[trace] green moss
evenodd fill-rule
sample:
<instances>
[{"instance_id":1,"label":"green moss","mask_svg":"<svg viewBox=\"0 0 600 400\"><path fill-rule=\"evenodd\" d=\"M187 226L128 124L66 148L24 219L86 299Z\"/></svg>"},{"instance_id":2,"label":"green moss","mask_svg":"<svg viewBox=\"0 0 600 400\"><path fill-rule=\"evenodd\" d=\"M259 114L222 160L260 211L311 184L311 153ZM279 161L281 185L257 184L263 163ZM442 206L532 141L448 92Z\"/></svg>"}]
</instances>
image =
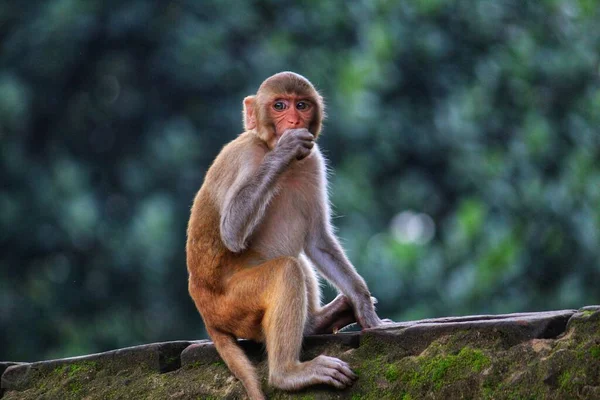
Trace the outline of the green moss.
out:
<instances>
[{"instance_id":1,"label":"green moss","mask_svg":"<svg viewBox=\"0 0 600 400\"><path fill-rule=\"evenodd\" d=\"M368 354L372 355L377 354L383 354L389 350L383 342L378 340L372 335L367 334L360 338L359 353L367 355Z\"/></svg>"},{"instance_id":2,"label":"green moss","mask_svg":"<svg viewBox=\"0 0 600 400\"><path fill-rule=\"evenodd\" d=\"M438 389L443 384L442 380L445 376L447 371L454 362L455 358L453 356L444 357L438 358L432 361L426 368L427 374L430 378L435 384L435 388Z\"/></svg>"},{"instance_id":3,"label":"green moss","mask_svg":"<svg viewBox=\"0 0 600 400\"><path fill-rule=\"evenodd\" d=\"M482 398L487 400L488 399L492 399L495 397L493 396L494 390L490 387L483 387L482 392Z\"/></svg>"},{"instance_id":4,"label":"green moss","mask_svg":"<svg viewBox=\"0 0 600 400\"><path fill-rule=\"evenodd\" d=\"M573 386L572 381L572 373L569 371L565 371L560 375L559 380L559 385L560 389L566 392L570 392Z\"/></svg>"},{"instance_id":5,"label":"green moss","mask_svg":"<svg viewBox=\"0 0 600 400\"><path fill-rule=\"evenodd\" d=\"M74 394L78 394L83 388L83 387L82 383L78 381L74 381L74 382L69 383L68 388L69 392L73 393Z\"/></svg>"},{"instance_id":6,"label":"green moss","mask_svg":"<svg viewBox=\"0 0 600 400\"><path fill-rule=\"evenodd\" d=\"M459 357L459 361L469 366L473 372L479 373L485 367L490 366L490 358L486 356L483 352L479 350L474 350L466 347L461 350L458 356Z\"/></svg>"},{"instance_id":7,"label":"green moss","mask_svg":"<svg viewBox=\"0 0 600 400\"><path fill-rule=\"evenodd\" d=\"M465 347L456 355L437 355L432 358L419 360L420 368L408 376L409 385L414 388L426 386L431 384L435 390L439 390L446 382L453 382L462 379L473 372L478 373L486 366L490 365L490 359L480 350L476 350L469 347Z\"/></svg>"},{"instance_id":8,"label":"green moss","mask_svg":"<svg viewBox=\"0 0 600 400\"><path fill-rule=\"evenodd\" d=\"M371 400L394 399L399 399L404 392L401 388L402 382L398 381L401 374L401 362L390 364L385 354L367 356L362 355L358 358L355 358L356 362L360 362L358 367L353 366L354 372L360 375L352 390L352 400ZM352 355L356 356L356 352Z\"/></svg>"},{"instance_id":9,"label":"green moss","mask_svg":"<svg viewBox=\"0 0 600 400\"><path fill-rule=\"evenodd\" d=\"M600 345L595 345L590 348L590 353L593 358L600 358Z\"/></svg>"},{"instance_id":10,"label":"green moss","mask_svg":"<svg viewBox=\"0 0 600 400\"><path fill-rule=\"evenodd\" d=\"M81 373L87 373L91 371L96 369L97 363L92 361L84 361L84 362L72 364L68 366L69 371L68 373L70 377L73 377Z\"/></svg>"},{"instance_id":11,"label":"green moss","mask_svg":"<svg viewBox=\"0 0 600 400\"><path fill-rule=\"evenodd\" d=\"M83 361L83 362L65 365L55 368L53 372L60 375L68 375L69 377L73 377L81 373L87 373L92 371L96 369L97 363L93 361Z\"/></svg>"},{"instance_id":12,"label":"green moss","mask_svg":"<svg viewBox=\"0 0 600 400\"><path fill-rule=\"evenodd\" d=\"M389 364L385 372L385 378L390 382L396 381L397 380L399 376L399 372L398 367L394 364Z\"/></svg>"},{"instance_id":13,"label":"green moss","mask_svg":"<svg viewBox=\"0 0 600 400\"><path fill-rule=\"evenodd\" d=\"M63 365L65 366L57 367L53 370L53 373L58 374L62 374L67 372L69 368L67 365Z\"/></svg>"}]
</instances>

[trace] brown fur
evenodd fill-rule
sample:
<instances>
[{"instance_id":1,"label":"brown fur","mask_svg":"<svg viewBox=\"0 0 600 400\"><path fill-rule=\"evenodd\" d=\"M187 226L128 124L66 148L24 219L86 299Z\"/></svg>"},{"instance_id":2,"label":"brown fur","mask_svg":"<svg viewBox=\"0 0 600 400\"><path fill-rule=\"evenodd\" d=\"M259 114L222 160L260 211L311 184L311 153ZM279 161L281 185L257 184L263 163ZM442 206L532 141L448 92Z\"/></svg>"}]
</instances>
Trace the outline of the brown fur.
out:
<instances>
[{"instance_id":1,"label":"brown fur","mask_svg":"<svg viewBox=\"0 0 600 400\"><path fill-rule=\"evenodd\" d=\"M264 398L253 367L235 341L236 337L266 342L269 364L269 381L278 388L292 390L319 383L329 384L339 388L348 387L356 377L345 362L323 355L308 362L298 362L303 334L331 332L357 320L364 328L382 324L375 313L368 289L347 259L332 232L326 189L326 169L323 157L314 142L320 131L324 113L323 100L308 80L294 73L284 72L267 79L255 95L244 98L244 124L247 131L224 147L210 168L192 206L186 250L190 293L220 354L236 377L241 380L252 400ZM343 293L328 305L321 307L319 286L313 266ZM275 111L273 101L283 98L290 109ZM302 101L307 101L314 107L309 110L294 109Z\"/></svg>"}]
</instances>

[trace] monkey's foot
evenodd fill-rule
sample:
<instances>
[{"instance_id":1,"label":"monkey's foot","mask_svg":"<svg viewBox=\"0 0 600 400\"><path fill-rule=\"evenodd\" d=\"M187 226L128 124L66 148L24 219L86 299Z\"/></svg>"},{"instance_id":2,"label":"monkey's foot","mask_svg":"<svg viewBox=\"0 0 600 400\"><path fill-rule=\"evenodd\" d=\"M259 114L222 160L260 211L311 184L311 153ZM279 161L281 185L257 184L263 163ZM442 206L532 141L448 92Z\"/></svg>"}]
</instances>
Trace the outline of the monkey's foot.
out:
<instances>
[{"instance_id":1,"label":"monkey's foot","mask_svg":"<svg viewBox=\"0 0 600 400\"><path fill-rule=\"evenodd\" d=\"M308 334L320 334L335 333L347 326L356 322L352 306L348 298L344 295L338 295L335 299L324 307L314 318L313 329Z\"/></svg>"},{"instance_id":2,"label":"monkey's foot","mask_svg":"<svg viewBox=\"0 0 600 400\"><path fill-rule=\"evenodd\" d=\"M321 355L310 361L301 363L285 371L277 372L273 372L270 377L270 384L280 389L287 390L298 390L310 386L320 384L326 384L341 389L351 386L358 377L350 368L347 363L339 359L327 356Z\"/></svg>"}]
</instances>

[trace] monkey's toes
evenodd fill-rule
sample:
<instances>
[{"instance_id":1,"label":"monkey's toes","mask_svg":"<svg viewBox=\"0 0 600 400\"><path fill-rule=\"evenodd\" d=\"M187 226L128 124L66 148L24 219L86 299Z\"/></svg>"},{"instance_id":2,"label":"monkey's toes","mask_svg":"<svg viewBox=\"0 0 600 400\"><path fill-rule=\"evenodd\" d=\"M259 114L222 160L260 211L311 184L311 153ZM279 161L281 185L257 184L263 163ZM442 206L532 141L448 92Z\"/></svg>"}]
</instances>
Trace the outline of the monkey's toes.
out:
<instances>
[{"instance_id":1,"label":"monkey's toes","mask_svg":"<svg viewBox=\"0 0 600 400\"><path fill-rule=\"evenodd\" d=\"M343 361L335 358L322 355L316 358L315 360L324 367L322 372L324 373L326 383L330 384L340 389L351 386L358 377L350 368L348 364Z\"/></svg>"}]
</instances>

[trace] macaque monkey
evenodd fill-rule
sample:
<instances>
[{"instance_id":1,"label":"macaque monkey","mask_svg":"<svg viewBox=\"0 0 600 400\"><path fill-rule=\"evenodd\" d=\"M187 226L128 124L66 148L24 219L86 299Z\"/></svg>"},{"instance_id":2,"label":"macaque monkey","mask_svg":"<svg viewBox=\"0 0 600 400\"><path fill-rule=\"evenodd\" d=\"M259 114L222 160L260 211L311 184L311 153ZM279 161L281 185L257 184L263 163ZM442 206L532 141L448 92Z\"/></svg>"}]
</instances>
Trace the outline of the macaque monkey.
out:
<instances>
[{"instance_id":1,"label":"macaque monkey","mask_svg":"<svg viewBox=\"0 0 600 400\"><path fill-rule=\"evenodd\" d=\"M218 352L234 375L242 382L251 399L264 399L254 367L235 340L239 337L266 343L270 384L284 390L297 390L314 384L328 384L340 389L350 386L357 377L344 361L323 355L306 362L299 362L303 334L332 333L354 321L364 328L378 327L382 322L376 313L367 285L346 257L333 231L328 200L325 161L315 141L319 135L324 115L323 99L306 78L291 72L281 72L267 79L261 84L256 95L246 97L243 102L244 132L223 148L206 174L205 180L194 201L188 226L186 250L190 292ZM321 306L319 286L314 268L341 292L331 303Z\"/></svg>"}]
</instances>

